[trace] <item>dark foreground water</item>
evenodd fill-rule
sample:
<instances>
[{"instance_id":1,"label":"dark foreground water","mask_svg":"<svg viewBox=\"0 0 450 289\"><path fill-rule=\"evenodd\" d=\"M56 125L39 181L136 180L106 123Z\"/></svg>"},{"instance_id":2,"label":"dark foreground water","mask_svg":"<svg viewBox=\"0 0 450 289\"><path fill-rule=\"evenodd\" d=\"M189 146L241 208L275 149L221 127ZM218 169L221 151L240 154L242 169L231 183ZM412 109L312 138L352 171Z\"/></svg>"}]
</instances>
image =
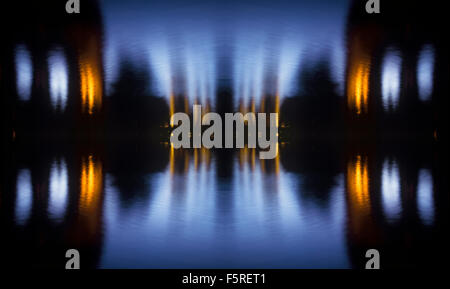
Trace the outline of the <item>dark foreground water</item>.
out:
<instances>
[{"instance_id":1,"label":"dark foreground water","mask_svg":"<svg viewBox=\"0 0 450 289\"><path fill-rule=\"evenodd\" d=\"M235 151L177 150L135 142L127 144L110 144L100 147L37 144L33 146L16 149L9 158L6 190L1 191L2 243L2 262L23 263L42 266L63 266L65 249L79 247L83 266L107 268L348 268L364 266L366 249L376 248L380 251L384 266L419 267L441 261L448 225L448 197L445 177L441 172L439 155L433 153L433 144L419 146L405 145L364 144L340 147L335 144L304 144L297 148L286 146L280 147L280 156L273 160L260 160L253 149L244 149Z\"/></svg>"}]
</instances>

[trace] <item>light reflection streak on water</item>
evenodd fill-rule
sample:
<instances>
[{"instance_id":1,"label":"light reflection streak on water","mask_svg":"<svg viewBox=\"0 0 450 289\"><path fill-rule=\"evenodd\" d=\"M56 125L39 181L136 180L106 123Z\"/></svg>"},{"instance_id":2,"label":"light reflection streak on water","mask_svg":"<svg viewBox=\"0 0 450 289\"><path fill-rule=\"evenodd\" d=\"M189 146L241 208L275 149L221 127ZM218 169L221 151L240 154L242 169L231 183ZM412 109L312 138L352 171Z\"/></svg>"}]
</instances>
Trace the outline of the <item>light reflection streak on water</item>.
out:
<instances>
[{"instance_id":1,"label":"light reflection streak on water","mask_svg":"<svg viewBox=\"0 0 450 289\"><path fill-rule=\"evenodd\" d=\"M66 106L67 102L68 92L68 68L66 58L64 53L61 48L57 48L49 52L48 59L49 77L50 95L51 101L54 108L64 110Z\"/></svg>"},{"instance_id":2,"label":"light reflection streak on water","mask_svg":"<svg viewBox=\"0 0 450 289\"><path fill-rule=\"evenodd\" d=\"M17 179L16 192L16 196L15 213L16 223L23 225L26 223L30 216L33 202L33 194L32 185L31 174L30 170L26 169L22 169L18 171Z\"/></svg>"},{"instance_id":3,"label":"light reflection streak on water","mask_svg":"<svg viewBox=\"0 0 450 289\"><path fill-rule=\"evenodd\" d=\"M419 55L418 63L417 68L417 79L419 92L419 96L420 100L425 101L431 100L430 99L433 89L434 62L434 51L433 46L429 45L424 46Z\"/></svg>"},{"instance_id":4,"label":"light reflection streak on water","mask_svg":"<svg viewBox=\"0 0 450 289\"><path fill-rule=\"evenodd\" d=\"M256 264L262 266L289 267L299 260L307 260L313 263L300 263L321 267L349 267L344 252L345 237L343 228L345 208L344 195L344 184L341 180L332 191L333 202L330 208L325 210L310 203L303 203L297 189L301 182L297 175L285 171L282 167L276 172L275 160L259 160L255 149L244 148L234 154L231 175L221 176L217 173L216 157L207 150L188 150L180 152L169 153L174 163L172 172L169 165L163 173L150 174L149 179L150 200L136 203L127 213L120 211L117 196L120 192L111 184L107 184L105 253L102 262L104 267L119 265L126 267L178 267L227 266L231 266L237 257L242 266L247 267ZM314 256L326 251L330 246L336 246L338 252L332 253L326 264L317 261ZM136 250L141 253L129 260L123 257ZM305 244L300 241L306 239L316 240ZM260 168L265 163L265 172ZM278 250L280 254L272 254ZM286 255L286 250L292 252Z\"/></svg>"},{"instance_id":5,"label":"light reflection streak on water","mask_svg":"<svg viewBox=\"0 0 450 289\"><path fill-rule=\"evenodd\" d=\"M16 79L17 91L20 100L24 101L28 101L31 97L31 93L33 77L33 65L30 53L25 45L18 45L15 51Z\"/></svg>"},{"instance_id":6,"label":"light reflection streak on water","mask_svg":"<svg viewBox=\"0 0 450 289\"><path fill-rule=\"evenodd\" d=\"M79 201L79 210L81 219L85 225L85 229L83 234L87 234L89 236L93 236L100 231L99 226L102 213L102 204L103 182L103 169L101 161L92 154L88 154L90 155L82 157L81 162L80 190Z\"/></svg>"},{"instance_id":7,"label":"light reflection streak on water","mask_svg":"<svg viewBox=\"0 0 450 289\"><path fill-rule=\"evenodd\" d=\"M393 49L388 49L385 55L383 60L382 73L382 100L384 109L387 110L396 109L398 106L400 92L401 74L401 63L402 61L399 52Z\"/></svg>"},{"instance_id":8,"label":"light reflection streak on water","mask_svg":"<svg viewBox=\"0 0 450 289\"><path fill-rule=\"evenodd\" d=\"M382 187L381 189L382 193L383 209L388 221L398 219L401 215L401 197L400 178L398 166L395 161L386 159L383 164L382 173Z\"/></svg>"},{"instance_id":9,"label":"light reflection streak on water","mask_svg":"<svg viewBox=\"0 0 450 289\"><path fill-rule=\"evenodd\" d=\"M350 208L355 217L359 218L370 213L371 208L369 190L369 183L368 160L368 156L358 155L347 162L347 192L349 196Z\"/></svg>"},{"instance_id":10,"label":"light reflection streak on water","mask_svg":"<svg viewBox=\"0 0 450 289\"><path fill-rule=\"evenodd\" d=\"M434 221L434 204L433 185L433 181L432 176L429 170L425 169L421 169L418 174L417 197L417 204L419 215L423 223L427 225L432 225Z\"/></svg>"},{"instance_id":11,"label":"light reflection streak on water","mask_svg":"<svg viewBox=\"0 0 450 289\"><path fill-rule=\"evenodd\" d=\"M67 166L64 160L63 159L59 160L55 160L51 167L49 181L49 204L48 211L51 217L52 218L57 221L61 221L63 218L67 207L68 197L68 177Z\"/></svg>"}]
</instances>

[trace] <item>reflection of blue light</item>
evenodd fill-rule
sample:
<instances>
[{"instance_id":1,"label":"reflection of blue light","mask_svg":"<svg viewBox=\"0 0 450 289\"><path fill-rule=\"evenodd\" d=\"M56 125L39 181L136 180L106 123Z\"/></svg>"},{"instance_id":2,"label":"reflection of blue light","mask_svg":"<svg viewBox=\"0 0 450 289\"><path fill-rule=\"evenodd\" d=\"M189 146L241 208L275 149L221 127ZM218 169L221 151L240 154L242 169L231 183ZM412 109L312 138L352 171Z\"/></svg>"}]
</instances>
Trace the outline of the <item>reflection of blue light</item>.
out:
<instances>
[{"instance_id":1,"label":"reflection of blue light","mask_svg":"<svg viewBox=\"0 0 450 289\"><path fill-rule=\"evenodd\" d=\"M17 79L17 90L19 97L22 101L26 101L30 99L33 76L33 69L32 65L31 56L29 52L24 45L19 45L15 52L16 65Z\"/></svg>"},{"instance_id":2,"label":"reflection of blue light","mask_svg":"<svg viewBox=\"0 0 450 289\"><path fill-rule=\"evenodd\" d=\"M33 197L32 193L32 189L31 174L29 170L25 169L19 171L17 176L16 199L16 209L15 207L16 222L22 225L27 221L31 213Z\"/></svg>"},{"instance_id":3,"label":"reflection of blue light","mask_svg":"<svg viewBox=\"0 0 450 289\"><path fill-rule=\"evenodd\" d=\"M233 157L233 173L227 176L218 176L218 168L214 154L209 165L201 161L196 166L193 155L186 161L182 159L178 160L188 168L184 172L178 171L171 173L169 167L165 172L151 174L148 178L149 201L137 202L125 212L120 211L120 193L107 174L105 192L105 219L104 252L100 267L169 268L233 267L237 264L241 267L288 268L310 267L327 268L348 268L349 264L345 255L345 187L343 175L338 176L336 186L330 190L331 198L327 210L301 197L308 193L300 190L302 177L295 173L287 173L281 165L279 174L267 171L259 160L252 164L250 150L242 163L238 157Z\"/></svg>"},{"instance_id":4,"label":"reflection of blue light","mask_svg":"<svg viewBox=\"0 0 450 289\"><path fill-rule=\"evenodd\" d=\"M51 168L49 183L49 212L52 217L56 219L61 219L65 211L67 205L68 191L68 180L67 167L65 161L59 162L54 162Z\"/></svg>"},{"instance_id":5,"label":"reflection of blue light","mask_svg":"<svg viewBox=\"0 0 450 289\"><path fill-rule=\"evenodd\" d=\"M384 58L382 69L382 99L383 105L386 110L395 109L398 105L400 90L401 59L398 52L393 50L389 50L386 54Z\"/></svg>"},{"instance_id":6,"label":"reflection of blue light","mask_svg":"<svg viewBox=\"0 0 450 289\"><path fill-rule=\"evenodd\" d=\"M161 94L168 98L173 94L172 71L171 58L170 60L169 48L164 40L165 39L161 39L151 47L150 52L150 62L155 79L156 88L155 89L160 96Z\"/></svg>"},{"instance_id":7,"label":"reflection of blue light","mask_svg":"<svg viewBox=\"0 0 450 289\"><path fill-rule=\"evenodd\" d=\"M59 107L64 110L67 102L68 88L68 69L66 59L64 54L61 49L57 49L50 52L48 58L50 90L50 95L52 104L55 108Z\"/></svg>"},{"instance_id":8,"label":"reflection of blue light","mask_svg":"<svg viewBox=\"0 0 450 289\"><path fill-rule=\"evenodd\" d=\"M296 92L300 61L307 57L317 60L327 56L330 60L330 68L333 78L339 82L339 88L343 87L345 55L342 41L345 22L345 14L349 1L264 1L256 5L251 1L198 1L195 6L187 4L182 1L168 0L164 1L132 1L124 7L119 1L104 1L106 39L106 53L105 60L106 82L107 89L117 77L119 66L113 63L125 55L139 62L150 62L154 93L169 98L174 95L185 96L191 103L197 99L203 104L207 98L213 107L218 87L230 87L233 91L234 105L239 105L242 101L247 107L253 99L256 106L263 97L277 95L282 99ZM304 57L306 50L308 55Z\"/></svg>"},{"instance_id":9,"label":"reflection of blue light","mask_svg":"<svg viewBox=\"0 0 450 289\"><path fill-rule=\"evenodd\" d=\"M434 51L432 46L428 45L423 48L419 56L417 71L417 77L419 92L419 96L420 100L425 101L429 100L433 89L433 83L434 61Z\"/></svg>"},{"instance_id":10,"label":"reflection of blue light","mask_svg":"<svg viewBox=\"0 0 450 289\"><path fill-rule=\"evenodd\" d=\"M398 166L395 162L390 162L386 160L383 165L382 174L382 193L383 207L385 214L388 219L395 219L399 217L401 212L400 185L400 182Z\"/></svg>"},{"instance_id":11,"label":"reflection of blue light","mask_svg":"<svg viewBox=\"0 0 450 289\"><path fill-rule=\"evenodd\" d=\"M431 173L427 170L423 169L419 171L418 181L417 198L417 204L420 217L423 223L429 225L433 223L434 217L434 208L433 191L432 178Z\"/></svg>"}]
</instances>

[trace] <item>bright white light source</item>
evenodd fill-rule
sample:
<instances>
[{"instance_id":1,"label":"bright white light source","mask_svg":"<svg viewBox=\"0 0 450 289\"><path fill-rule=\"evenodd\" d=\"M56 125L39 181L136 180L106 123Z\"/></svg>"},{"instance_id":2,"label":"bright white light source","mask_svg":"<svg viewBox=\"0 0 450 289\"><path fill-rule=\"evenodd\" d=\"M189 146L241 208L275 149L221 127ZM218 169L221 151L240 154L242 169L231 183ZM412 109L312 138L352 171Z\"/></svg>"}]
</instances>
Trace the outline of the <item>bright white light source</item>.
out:
<instances>
[{"instance_id":1,"label":"bright white light source","mask_svg":"<svg viewBox=\"0 0 450 289\"><path fill-rule=\"evenodd\" d=\"M16 190L16 199L15 210L16 222L21 225L24 225L28 219L31 213L33 197L32 192L32 187L31 174L28 169L23 169L18 172Z\"/></svg>"},{"instance_id":2,"label":"bright white light source","mask_svg":"<svg viewBox=\"0 0 450 289\"><path fill-rule=\"evenodd\" d=\"M55 109L58 108L65 109L67 101L68 89L68 69L66 59L62 49L57 49L50 52L48 58L49 75L50 95L52 104Z\"/></svg>"},{"instance_id":3,"label":"bright white light source","mask_svg":"<svg viewBox=\"0 0 450 289\"><path fill-rule=\"evenodd\" d=\"M421 219L423 223L429 225L433 223L434 215L434 206L433 191L432 178L431 173L427 170L423 169L419 171L418 183L417 196L417 201L418 211Z\"/></svg>"},{"instance_id":4,"label":"bright white light source","mask_svg":"<svg viewBox=\"0 0 450 289\"><path fill-rule=\"evenodd\" d=\"M18 95L20 100L25 101L29 101L31 94L32 83L33 77L33 68L31 59L31 55L24 45L20 45L16 48L15 55L16 73L17 73L16 77L16 81Z\"/></svg>"},{"instance_id":5,"label":"bright white light source","mask_svg":"<svg viewBox=\"0 0 450 289\"><path fill-rule=\"evenodd\" d=\"M387 110L396 109L398 105L399 99L400 90L401 64L401 60L399 52L394 50L388 50L385 56L383 61L382 72L382 99L383 107Z\"/></svg>"},{"instance_id":6,"label":"bright white light source","mask_svg":"<svg viewBox=\"0 0 450 289\"><path fill-rule=\"evenodd\" d=\"M388 160L385 160L382 170L382 196L384 213L389 220L395 219L399 217L401 212L400 181L399 174L399 170L397 164Z\"/></svg>"},{"instance_id":7,"label":"bright white light source","mask_svg":"<svg viewBox=\"0 0 450 289\"><path fill-rule=\"evenodd\" d=\"M55 161L51 168L49 183L49 206L48 210L52 218L59 220L63 218L65 210L67 205L68 193L68 180L67 167L65 162L62 160L60 161Z\"/></svg>"},{"instance_id":8,"label":"bright white light source","mask_svg":"<svg viewBox=\"0 0 450 289\"><path fill-rule=\"evenodd\" d=\"M423 101L428 101L431 96L433 88L433 83L434 61L434 50L432 46L428 45L423 48L419 56L417 70L417 78L419 93L419 99Z\"/></svg>"}]
</instances>

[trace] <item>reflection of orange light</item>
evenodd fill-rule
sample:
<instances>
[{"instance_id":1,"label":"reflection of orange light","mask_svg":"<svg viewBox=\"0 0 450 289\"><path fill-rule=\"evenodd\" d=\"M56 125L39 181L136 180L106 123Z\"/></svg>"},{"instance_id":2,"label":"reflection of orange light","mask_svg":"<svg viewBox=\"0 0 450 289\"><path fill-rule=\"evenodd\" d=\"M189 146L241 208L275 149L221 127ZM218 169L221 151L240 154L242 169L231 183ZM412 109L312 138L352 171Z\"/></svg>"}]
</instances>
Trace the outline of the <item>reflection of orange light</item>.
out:
<instances>
[{"instance_id":1,"label":"reflection of orange light","mask_svg":"<svg viewBox=\"0 0 450 289\"><path fill-rule=\"evenodd\" d=\"M170 158L169 168L170 174L173 175L174 173L174 164L175 160L173 143L170 143L170 155L169 160Z\"/></svg>"},{"instance_id":2,"label":"reflection of orange light","mask_svg":"<svg viewBox=\"0 0 450 289\"><path fill-rule=\"evenodd\" d=\"M243 149L242 147L239 151L239 162L241 169L243 168L245 163L247 162L248 158L248 147L246 146L245 145Z\"/></svg>"},{"instance_id":3,"label":"reflection of orange light","mask_svg":"<svg viewBox=\"0 0 450 289\"><path fill-rule=\"evenodd\" d=\"M194 149L194 168L196 172L198 169L198 149Z\"/></svg>"},{"instance_id":4,"label":"reflection of orange light","mask_svg":"<svg viewBox=\"0 0 450 289\"><path fill-rule=\"evenodd\" d=\"M94 58L86 57L82 57L80 61L80 78L81 84L82 112L91 115L94 113L94 110L99 110L102 105L102 89L100 71L100 66Z\"/></svg>"},{"instance_id":5,"label":"reflection of orange light","mask_svg":"<svg viewBox=\"0 0 450 289\"><path fill-rule=\"evenodd\" d=\"M256 150L257 149L253 148L250 150L252 151L251 158L251 168L253 172L255 169L255 160Z\"/></svg>"},{"instance_id":6,"label":"reflection of orange light","mask_svg":"<svg viewBox=\"0 0 450 289\"><path fill-rule=\"evenodd\" d=\"M279 120L280 104L280 97L278 93L277 93L275 97L275 105L276 121L276 127L280 126L279 125Z\"/></svg>"},{"instance_id":7,"label":"reflection of orange light","mask_svg":"<svg viewBox=\"0 0 450 289\"><path fill-rule=\"evenodd\" d=\"M80 206L81 210L84 211L90 212L97 207L101 192L102 184L102 164L98 161L94 161L93 156L89 155L88 159L84 158L82 159L81 178Z\"/></svg>"},{"instance_id":8,"label":"reflection of orange light","mask_svg":"<svg viewBox=\"0 0 450 289\"><path fill-rule=\"evenodd\" d=\"M175 104L174 95L172 94L170 94L169 98L169 102L170 116L168 117L172 117L174 113L175 109ZM171 121L170 125L173 127L173 125L174 125L172 121Z\"/></svg>"},{"instance_id":9,"label":"reflection of orange light","mask_svg":"<svg viewBox=\"0 0 450 289\"><path fill-rule=\"evenodd\" d=\"M279 175L280 169L280 157L279 148L279 144L277 141L276 145L276 149L275 166L275 171L276 175Z\"/></svg>"},{"instance_id":10,"label":"reflection of orange light","mask_svg":"<svg viewBox=\"0 0 450 289\"><path fill-rule=\"evenodd\" d=\"M366 157L362 157L359 154L355 159L349 162L347 168L347 186L351 204L355 209L360 210L365 210L370 208L369 190L368 162Z\"/></svg>"},{"instance_id":11,"label":"reflection of orange light","mask_svg":"<svg viewBox=\"0 0 450 289\"><path fill-rule=\"evenodd\" d=\"M348 96L348 105L350 110L355 111L359 115L368 113L368 102L369 86L370 66L370 62L369 58L365 56L361 53L355 52L356 54L353 58L353 60L350 64L347 92Z\"/></svg>"},{"instance_id":12,"label":"reflection of orange light","mask_svg":"<svg viewBox=\"0 0 450 289\"><path fill-rule=\"evenodd\" d=\"M210 150L203 147L201 150L201 159L203 164L208 168L210 164Z\"/></svg>"}]
</instances>

